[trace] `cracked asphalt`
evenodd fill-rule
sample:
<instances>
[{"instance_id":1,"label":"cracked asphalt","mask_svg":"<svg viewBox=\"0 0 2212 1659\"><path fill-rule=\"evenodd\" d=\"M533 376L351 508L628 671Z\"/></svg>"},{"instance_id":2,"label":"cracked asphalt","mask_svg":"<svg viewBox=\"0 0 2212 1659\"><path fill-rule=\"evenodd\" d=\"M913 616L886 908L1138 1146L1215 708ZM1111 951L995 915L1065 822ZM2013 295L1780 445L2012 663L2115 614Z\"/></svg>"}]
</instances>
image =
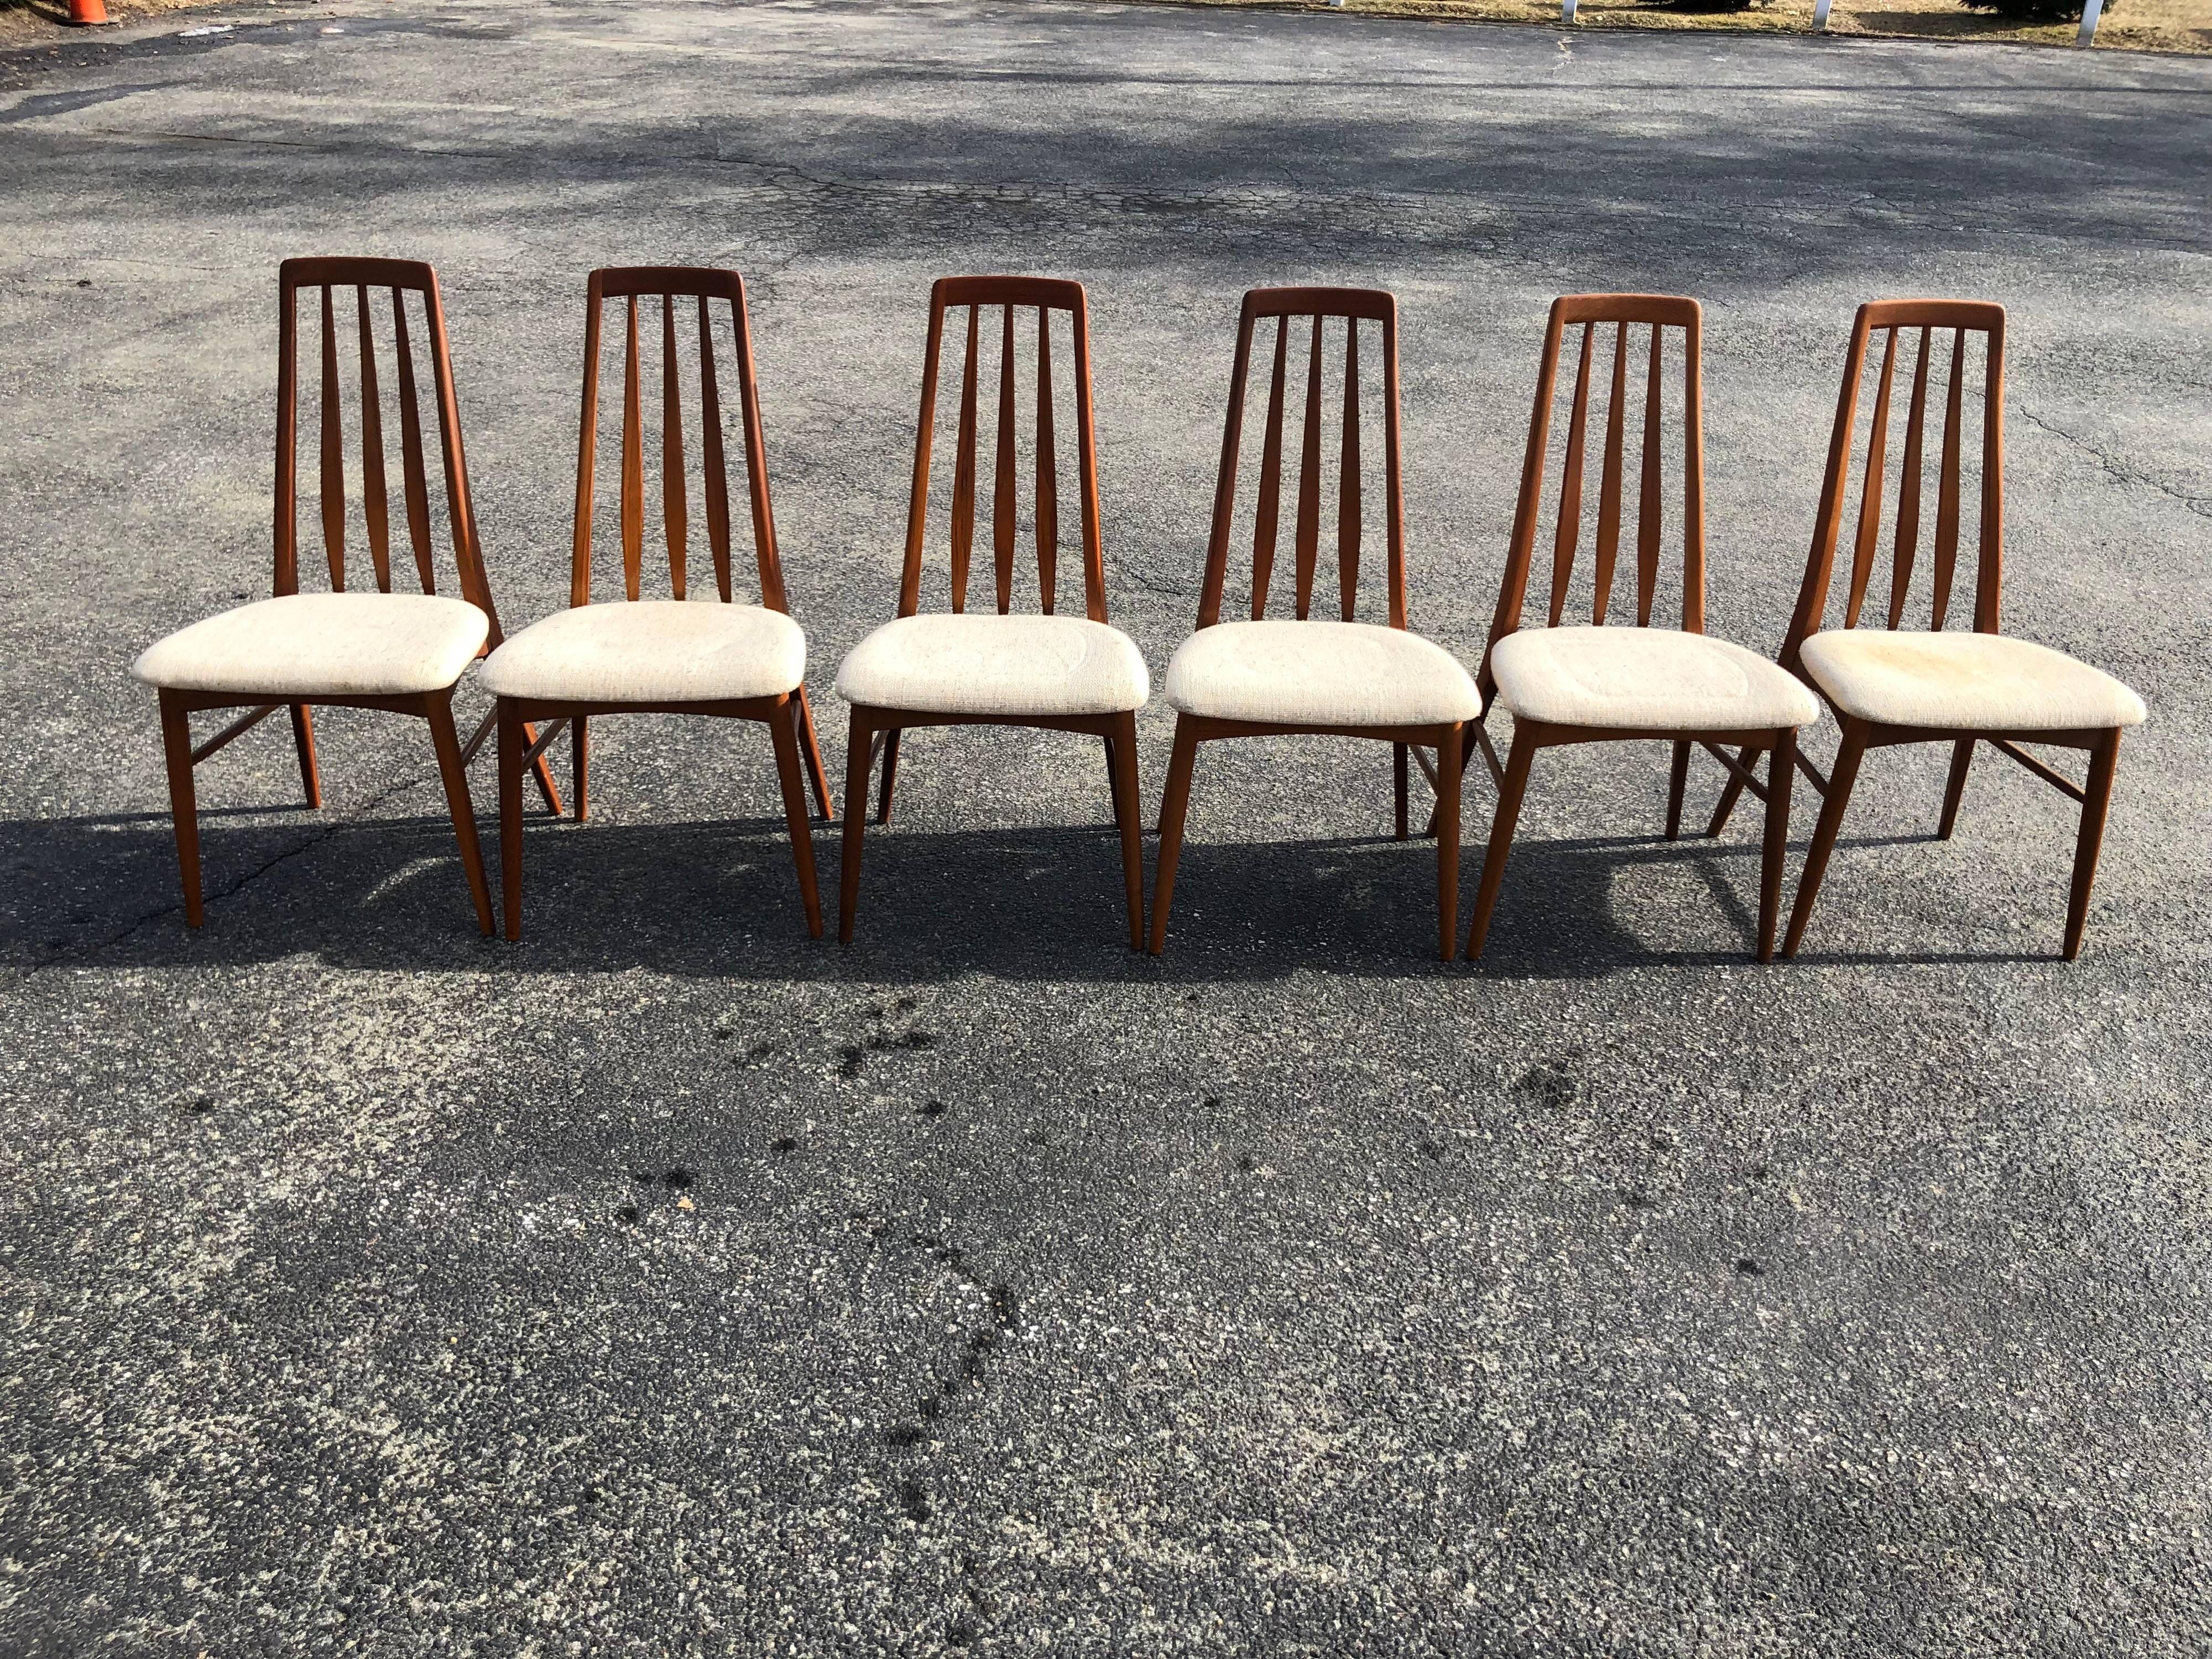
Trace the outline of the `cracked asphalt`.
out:
<instances>
[{"instance_id":1,"label":"cracked asphalt","mask_svg":"<svg viewBox=\"0 0 2212 1659\"><path fill-rule=\"evenodd\" d=\"M2030 49L1427 25L1308 15L1077 4L341 1L220 9L0 59L0 1650L7 1653L2200 1655L2212 1642L2208 1539L2208 734L2212 596L2212 63ZM2086 957L2057 963L2071 830L2067 803L1995 757L1978 763L1957 840L1933 842L1942 757L1890 751L1870 763L1802 960L1751 964L1757 826L1663 843L1664 750L1545 756L1484 966L1431 960L1431 853L1390 841L1387 761L1316 740L1236 745L1204 757L1167 956L1126 952L1103 767L1091 741L1008 732L924 734L907 747L898 823L873 836L855 946L804 937L763 735L648 718L599 723L593 823L532 822L526 941L478 939L420 728L336 711L321 722L328 806L305 811L281 727L264 727L203 769L210 922L182 927L152 701L125 671L153 637L265 587L276 262L326 251L425 257L442 272L487 560L511 627L563 602L583 273L607 261L727 264L749 276L785 568L841 780L835 660L892 610L927 282L957 270L1036 269L1091 285L1112 606L1159 673L1193 616L1238 292L1259 282L1369 282L1401 298L1415 623L1472 662L1496 591L1544 307L1558 291L1642 287L1705 301L1712 626L1771 650L1801 570L1851 307L1904 292L1990 296L2011 307L2008 623L2126 678L2153 709L2126 747ZM1146 810L1155 811L1170 721L1157 702L1142 722Z\"/></svg>"}]
</instances>

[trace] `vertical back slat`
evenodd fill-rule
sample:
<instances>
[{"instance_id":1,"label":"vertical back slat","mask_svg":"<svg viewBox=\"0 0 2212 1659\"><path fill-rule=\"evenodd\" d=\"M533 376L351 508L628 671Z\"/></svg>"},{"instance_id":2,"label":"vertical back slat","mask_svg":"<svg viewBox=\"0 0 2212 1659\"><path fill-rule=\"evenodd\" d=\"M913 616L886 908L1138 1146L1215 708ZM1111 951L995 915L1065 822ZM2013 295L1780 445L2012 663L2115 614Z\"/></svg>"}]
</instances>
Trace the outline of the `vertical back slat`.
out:
<instances>
[{"instance_id":1,"label":"vertical back slat","mask_svg":"<svg viewBox=\"0 0 2212 1659\"><path fill-rule=\"evenodd\" d=\"M636 295L628 295L620 513L626 597L635 602L641 595L643 510L642 447L640 356Z\"/></svg>"},{"instance_id":2,"label":"vertical back slat","mask_svg":"<svg viewBox=\"0 0 2212 1659\"><path fill-rule=\"evenodd\" d=\"M726 452L723 438L715 356L708 295L698 295L698 345L702 391L702 494L719 598L726 603L732 599L731 546Z\"/></svg>"},{"instance_id":3,"label":"vertical back slat","mask_svg":"<svg viewBox=\"0 0 2212 1659\"><path fill-rule=\"evenodd\" d=\"M678 600L686 598L685 559L688 539L688 504L684 468L680 376L673 313L673 294L663 292L662 368L662 493L672 595Z\"/></svg>"},{"instance_id":4,"label":"vertical back slat","mask_svg":"<svg viewBox=\"0 0 2212 1659\"><path fill-rule=\"evenodd\" d=\"M1600 506L1593 578L1594 597L1593 621L1599 626L1605 623L1616 565L1620 536L1625 440L1626 374L1628 324L1618 323L1601 477Z\"/></svg>"},{"instance_id":5,"label":"vertical back slat","mask_svg":"<svg viewBox=\"0 0 2212 1659\"><path fill-rule=\"evenodd\" d=\"M356 285L357 331L362 378L362 463L364 486L364 513L374 571L380 592L391 592L387 483L381 422L380 399L367 286Z\"/></svg>"},{"instance_id":6,"label":"vertical back slat","mask_svg":"<svg viewBox=\"0 0 2212 1659\"><path fill-rule=\"evenodd\" d=\"M993 538L997 607L1000 615L1007 614L1011 608L1014 545L1016 538L1016 434L1014 307L1010 303L1002 307L1001 360L994 465Z\"/></svg>"},{"instance_id":7,"label":"vertical back slat","mask_svg":"<svg viewBox=\"0 0 2212 1659\"><path fill-rule=\"evenodd\" d=\"M1856 627L1869 583L1878 533L1886 466L1886 444L1897 350L1897 328L1889 327L1870 433L1862 490L1861 510L1847 602L1845 627Z\"/></svg>"},{"instance_id":8,"label":"vertical back slat","mask_svg":"<svg viewBox=\"0 0 2212 1659\"><path fill-rule=\"evenodd\" d=\"M1037 362L1036 538L1039 563L1041 600L1043 614L1054 614L1056 599L1057 507L1056 448L1048 307L1038 307Z\"/></svg>"},{"instance_id":9,"label":"vertical back slat","mask_svg":"<svg viewBox=\"0 0 2212 1659\"><path fill-rule=\"evenodd\" d=\"M1663 414L1662 363L1663 327L1653 324L1648 366L1638 522L1637 619L1639 627L1649 624L1656 585L1662 529Z\"/></svg>"},{"instance_id":10,"label":"vertical back slat","mask_svg":"<svg viewBox=\"0 0 2212 1659\"><path fill-rule=\"evenodd\" d=\"M1358 319L1346 318L1343 426L1340 458L1339 532L1339 564L1341 619L1349 622L1354 617L1360 553L1362 520L1359 389L1358 385Z\"/></svg>"},{"instance_id":11,"label":"vertical back slat","mask_svg":"<svg viewBox=\"0 0 2212 1659\"><path fill-rule=\"evenodd\" d=\"M977 360L979 347L979 306L969 305L957 450L954 495L951 506L951 585L952 611L963 611L973 543L977 432Z\"/></svg>"},{"instance_id":12,"label":"vertical back slat","mask_svg":"<svg viewBox=\"0 0 2212 1659\"><path fill-rule=\"evenodd\" d=\"M1931 628L1939 631L1943 628L1954 578L1960 517L1961 430L1963 412L1964 329L1954 331L1948 392L1945 432L1939 477L1938 509L1934 549L1935 563Z\"/></svg>"},{"instance_id":13,"label":"vertical back slat","mask_svg":"<svg viewBox=\"0 0 2212 1659\"><path fill-rule=\"evenodd\" d=\"M770 498L764 428L760 410L757 368L752 350L745 292L740 278L737 293L729 300L733 349L738 372L741 422L746 462L748 494L756 564L764 607L781 611L787 610L787 594L781 574Z\"/></svg>"},{"instance_id":14,"label":"vertical back slat","mask_svg":"<svg viewBox=\"0 0 2212 1659\"><path fill-rule=\"evenodd\" d=\"M334 592L344 590L344 525L345 511L342 446L341 409L335 325L331 287L325 283L321 289L321 375L319 456L320 514L328 567Z\"/></svg>"},{"instance_id":15,"label":"vertical back slat","mask_svg":"<svg viewBox=\"0 0 2212 1659\"><path fill-rule=\"evenodd\" d=\"M1887 624L1893 630L1900 625L1917 549L1922 492L1924 414L1932 330L1923 326L1915 368L1900 486Z\"/></svg>"},{"instance_id":16,"label":"vertical back slat","mask_svg":"<svg viewBox=\"0 0 2212 1659\"><path fill-rule=\"evenodd\" d=\"M1297 513L1295 553L1295 615L1303 621L1310 615L1313 580L1317 560L1320 502L1320 455L1323 332L1322 318L1317 313L1312 318Z\"/></svg>"},{"instance_id":17,"label":"vertical back slat","mask_svg":"<svg viewBox=\"0 0 2212 1659\"><path fill-rule=\"evenodd\" d=\"M1559 625L1579 536L1587 410L1592 358L1593 324L1583 325L1555 540L1549 618L1551 626Z\"/></svg>"},{"instance_id":18,"label":"vertical back slat","mask_svg":"<svg viewBox=\"0 0 2212 1659\"><path fill-rule=\"evenodd\" d=\"M2002 404L2004 325L2001 314L1994 327L1984 332L1982 451L1978 534L1974 628L1977 632L1996 633L1999 629L2002 580L2003 432Z\"/></svg>"},{"instance_id":19,"label":"vertical back slat","mask_svg":"<svg viewBox=\"0 0 2212 1659\"><path fill-rule=\"evenodd\" d=\"M402 434L404 496L411 548L424 593L435 593L434 571L432 557L425 456L423 451L410 338L401 289L392 289Z\"/></svg>"},{"instance_id":20,"label":"vertical back slat","mask_svg":"<svg viewBox=\"0 0 2212 1659\"><path fill-rule=\"evenodd\" d=\"M1385 310L1383 320L1383 363L1386 568L1389 626L1401 629L1408 627L1407 581L1401 470L1401 391L1395 298Z\"/></svg>"},{"instance_id":21,"label":"vertical back slat","mask_svg":"<svg viewBox=\"0 0 2212 1659\"><path fill-rule=\"evenodd\" d=\"M1262 464L1255 514L1253 570L1252 616L1255 620L1262 619L1272 576L1279 507L1282 439L1289 317L1276 318L1276 337L1267 426L1263 439Z\"/></svg>"}]
</instances>

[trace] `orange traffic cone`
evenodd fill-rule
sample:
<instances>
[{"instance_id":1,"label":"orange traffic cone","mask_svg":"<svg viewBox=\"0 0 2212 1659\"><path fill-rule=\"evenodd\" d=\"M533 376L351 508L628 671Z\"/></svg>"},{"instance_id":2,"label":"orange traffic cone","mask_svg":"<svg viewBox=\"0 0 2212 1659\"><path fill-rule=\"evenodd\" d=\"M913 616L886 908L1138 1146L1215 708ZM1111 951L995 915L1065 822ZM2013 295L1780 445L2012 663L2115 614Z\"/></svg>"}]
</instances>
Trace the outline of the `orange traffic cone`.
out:
<instances>
[{"instance_id":1,"label":"orange traffic cone","mask_svg":"<svg viewBox=\"0 0 2212 1659\"><path fill-rule=\"evenodd\" d=\"M70 0L70 21L74 26L100 26L111 22L102 0Z\"/></svg>"}]
</instances>

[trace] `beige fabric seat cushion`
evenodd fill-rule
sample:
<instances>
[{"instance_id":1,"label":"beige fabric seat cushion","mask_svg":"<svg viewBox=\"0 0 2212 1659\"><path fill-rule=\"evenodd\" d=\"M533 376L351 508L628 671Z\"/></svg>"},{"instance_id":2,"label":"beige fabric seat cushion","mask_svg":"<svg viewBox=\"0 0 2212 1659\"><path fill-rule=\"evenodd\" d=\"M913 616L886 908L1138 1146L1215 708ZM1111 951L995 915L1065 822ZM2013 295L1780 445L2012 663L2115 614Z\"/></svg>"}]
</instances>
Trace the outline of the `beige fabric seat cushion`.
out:
<instances>
[{"instance_id":1,"label":"beige fabric seat cushion","mask_svg":"<svg viewBox=\"0 0 2212 1659\"><path fill-rule=\"evenodd\" d=\"M934 714L1073 716L1131 712L1141 708L1151 696L1148 669L1135 643L1112 626L1079 617L982 614L927 614L901 618L877 629L844 659L837 674L837 690L848 703Z\"/></svg>"},{"instance_id":2,"label":"beige fabric seat cushion","mask_svg":"<svg viewBox=\"0 0 2212 1659\"><path fill-rule=\"evenodd\" d=\"M1518 631L1498 641L1489 659L1501 702L1516 716L1551 724L1632 731L1735 731L1803 726L1820 719L1820 702L1802 682L1774 663L1729 641L1680 630L1624 626L1544 628Z\"/></svg>"},{"instance_id":3,"label":"beige fabric seat cushion","mask_svg":"<svg viewBox=\"0 0 2212 1659\"><path fill-rule=\"evenodd\" d=\"M640 600L586 605L556 612L506 641L486 661L480 679L496 696L557 702L653 704L701 702L771 696L794 690L805 677L807 648L803 631L787 614L762 607L713 601Z\"/></svg>"},{"instance_id":4,"label":"beige fabric seat cushion","mask_svg":"<svg viewBox=\"0 0 2212 1659\"><path fill-rule=\"evenodd\" d=\"M169 690L238 693L271 700L409 695L453 687L488 638L489 618L472 604L447 597L375 592L295 594L262 600L219 613L162 638L137 658L131 672L143 683Z\"/></svg>"},{"instance_id":5,"label":"beige fabric seat cushion","mask_svg":"<svg viewBox=\"0 0 2212 1659\"><path fill-rule=\"evenodd\" d=\"M1199 629L1178 648L1166 672L1164 696L1179 712L1200 717L1288 726L1349 726L1431 725L1461 722L1480 713L1480 694L1464 667L1443 648L1405 629L1334 621L1262 620L1221 623Z\"/></svg>"},{"instance_id":6,"label":"beige fabric seat cushion","mask_svg":"<svg viewBox=\"0 0 2212 1659\"><path fill-rule=\"evenodd\" d=\"M2147 718L2141 697L2118 679L2045 646L1999 635L1964 632L1901 632L1869 629L1822 631L1803 641L1800 657L1808 673L1842 712L1884 725L2002 732L2099 730L2134 726Z\"/></svg>"}]
</instances>

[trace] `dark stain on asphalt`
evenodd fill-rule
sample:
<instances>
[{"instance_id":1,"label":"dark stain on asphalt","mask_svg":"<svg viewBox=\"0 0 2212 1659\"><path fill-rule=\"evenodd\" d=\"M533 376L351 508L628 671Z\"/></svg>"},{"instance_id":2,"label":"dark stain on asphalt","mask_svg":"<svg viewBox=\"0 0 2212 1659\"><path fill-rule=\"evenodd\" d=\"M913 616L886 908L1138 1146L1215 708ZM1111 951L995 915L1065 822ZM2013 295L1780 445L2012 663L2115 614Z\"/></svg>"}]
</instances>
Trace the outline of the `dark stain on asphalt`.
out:
<instances>
[{"instance_id":1,"label":"dark stain on asphalt","mask_svg":"<svg viewBox=\"0 0 2212 1659\"><path fill-rule=\"evenodd\" d=\"M617 1208L615 1213L617 1221L624 1225L635 1224L640 1219L640 1211L635 1205L625 1205Z\"/></svg>"},{"instance_id":2,"label":"dark stain on asphalt","mask_svg":"<svg viewBox=\"0 0 2212 1659\"><path fill-rule=\"evenodd\" d=\"M840 1050L840 1061L836 1073L841 1078L852 1079L860 1075L865 1062L865 1050L860 1043L845 1044Z\"/></svg>"},{"instance_id":3,"label":"dark stain on asphalt","mask_svg":"<svg viewBox=\"0 0 2212 1659\"><path fill-rule=\"evenodd\" d=\"M927 1102L919 1109L920 1115L926 1118L934 1120L943 1117L949 1109L945 1102L933 1099Z\"/></svg>"},{"instance_id":4,"label":"dark stain on asphalt","mask_svg":"<svg viewBox=\"0 0 2212 1659\"><path fill-rule=\"evenodd\" d=\"M908 1519L916 1522L925 1522L931 1518L932 1510L927 1492L915 1480L908 1479L902 1481L898 1493L900 1505Z\"/></svg>"},{"instance_id":5,"label":"dark stain on asphalt","mask_svg":"<svg viewBox=\"0 0 2212 1659\"><path fill-rule=\"evenodd\" d=\"M692 1186L693 1176L687 1169L678 1166L668 1170L663 1177L664 1183L672 1189L682 1190Z\"/></svg>"},{"instance_id":6,"label":"dark stain on asphalt","mask_svg":"<svg viewBox=\"0 0 2212 1659\"><path fill-rule=\"evenodd\" d=\"M1552 1113L1564 1112L1574 1104L1579 1088L1572 1073L1559 1062L1542 1062L1526 1067L1510 1086L1510 1097L1527 1109Z\"/></svg>"},{"instance_id":7,"label":"dark stain on asphalt","mask_svg":"<svg viewBox=\"0 0 2212 1659\"><path fill-rule=\"evenodd\" d=\"M1759 1262L1751 1258L1744 1257L1738 1260L1735 1264L1735 1270L1739 1275L1750 1277L1761 1275L1765 1270Z\"/></svg>"},{"instance_id":8,"label":"dark stain on asphalt","mask_svg":"<svg viewBox=\"0 0 2212 1659\"><path fill-rule=\"evenodd\" d=\"M776 1153L784 1154L794 1152L798 1149L799 1143L795 1138L788 1136L776 1138L770 1145L771 1151Z\"/></svg>"}]
</instances>

